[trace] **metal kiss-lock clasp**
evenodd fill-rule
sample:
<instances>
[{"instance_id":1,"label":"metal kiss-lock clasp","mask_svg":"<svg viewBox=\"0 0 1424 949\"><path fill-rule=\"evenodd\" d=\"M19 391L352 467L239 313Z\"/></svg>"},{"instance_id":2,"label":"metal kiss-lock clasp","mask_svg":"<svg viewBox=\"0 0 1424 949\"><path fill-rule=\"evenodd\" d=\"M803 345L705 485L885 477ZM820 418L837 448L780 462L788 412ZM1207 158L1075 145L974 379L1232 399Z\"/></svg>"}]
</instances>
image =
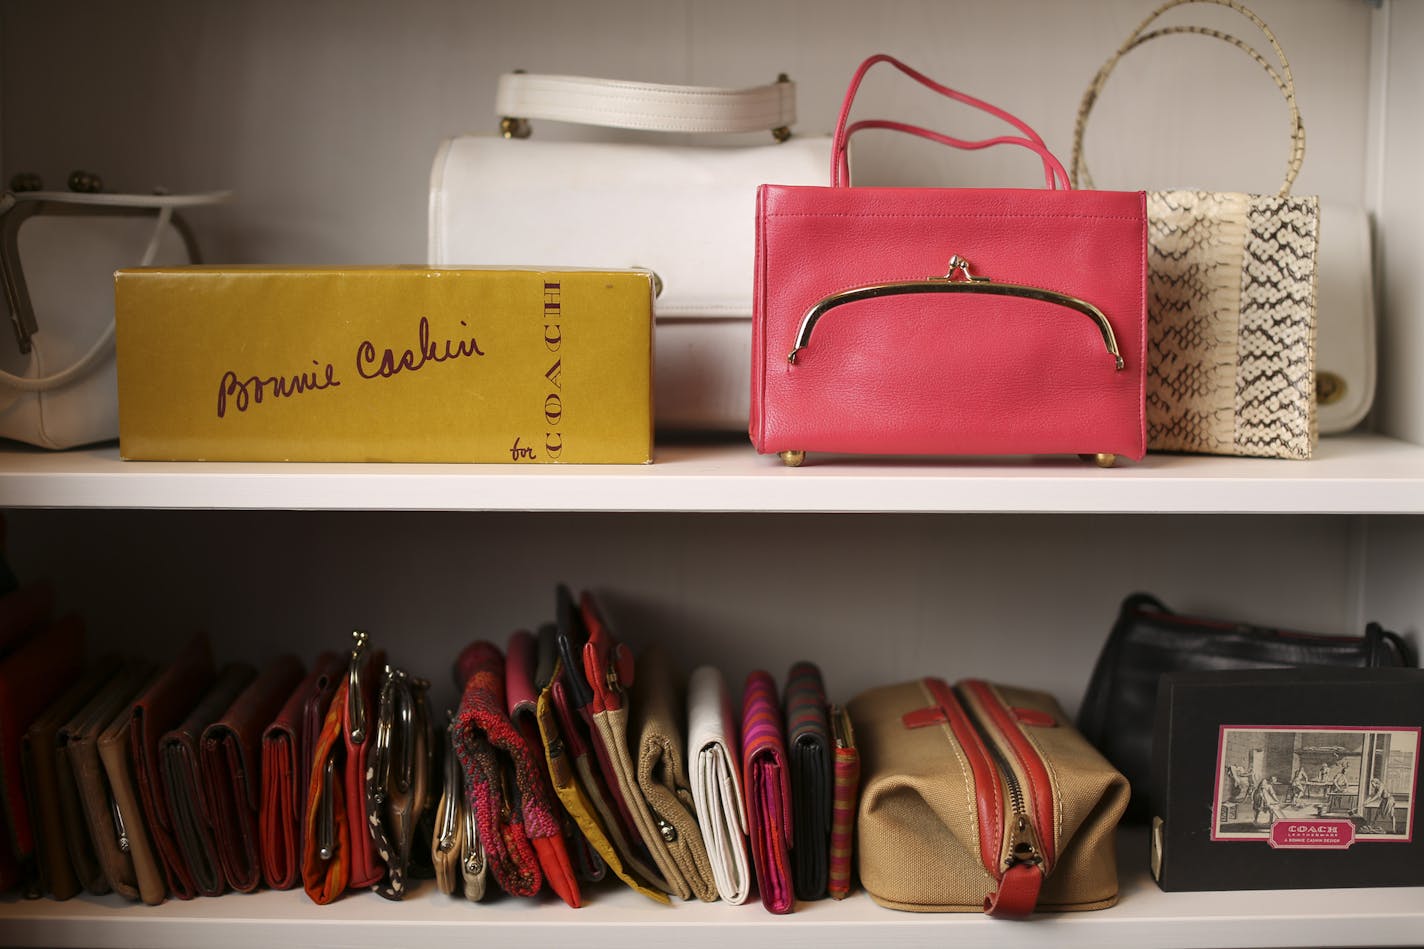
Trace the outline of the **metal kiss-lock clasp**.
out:
<instances>
[{"instance_id":1,"label":"metal kiss-lock clasp","mask_svg":"<svg viewBox=\"0 0 1424 949\"><path fill-rule=\"evenodd\" d=\"M969 282L987 283L991 282L990 277L977 276L973 275L969 268L969 262L964 258L956 254L950 258L948 271L943 278L929 278L933 280L940 279L948 281L953 281L956 272L962 272L965 280Z\"/></svg>"},{"instance_id":2,"label":"metal kiss-lock clasp","mask_svg":"<svg viewBox=\"0 0 1424 949\"><path fill-rule=\"evenodd\" d=\"M367 734L366 710L360 675L365 660L369 637L366 632L358 630L352 633L354 644L350 658L348 674L347 719L350 724L350 739L353 744L363 744Z\"/></svg>"},{"instance_id":3,"label":"metal kiss-lock clasp","mask_svg":"<svg viewBox=\"0 0 1424 949\"><path fill-rule=\"evenodd\" d=\"M318 800L318 810L316 831L318 854L323 861L329 861L334 857L336 849L335 811L334 802L335 762L334 757L328 757L324 765Z\"/></svg>"},{"instance_id":4,"label":"metal kiss-lock clasp","mask_svg":"<svg viewBox=\"0 0 1424 949\"><path fill-rule=\"evenodd\" d=\"M400 670L393 670L388 664L384 670L384 675L380 694L374 746L371 753L370 771L371 793L376 803L384 803L388 797L391 785L392 749L396 743L393 734L395 729L399 703L397 699L398 678L405 674Z\"/></svg>"},{"instance_id":5,"label":"metal kiss-lock clasp","mask_svg":"<svg viewBox=\"0 0 1424 949\"><path fill-rule=\"evenodd\" d=\"M438 817L437 829L438 839L437 850L441 853L447 853L453 850L461 812L460 806L463 793L460 765L455 748L453 728L448 728L444 764L444 805ZM447 718L453 718L451 714L447 712Z\"/></svg>"},{"instance_id":6,"label":"metal kiss-lock clasp","mask_svg":"<svg viewBox=\"0 0 1424 949\"><path fill-rule=\"evenodd\" d=\"M1120 353L1112 326L1101 310L1090 302L1048 288L997 281L971 273L967 259L955 253L950 260L948 272L944 276L866 284L834 292L812 305L803 316L787 359L788 365L797 365L799 353L808 346L817 323L825 314L838 307L855 302L904 295L932 294L975 295L1010 297L1039 301L1078 312L1092 320L1102 338L1105 349L1113 359L1116 370L1121 371L1126 364ZM956 274L962 274L964 279L955 279Z\"/></svg>"}]
</instances>

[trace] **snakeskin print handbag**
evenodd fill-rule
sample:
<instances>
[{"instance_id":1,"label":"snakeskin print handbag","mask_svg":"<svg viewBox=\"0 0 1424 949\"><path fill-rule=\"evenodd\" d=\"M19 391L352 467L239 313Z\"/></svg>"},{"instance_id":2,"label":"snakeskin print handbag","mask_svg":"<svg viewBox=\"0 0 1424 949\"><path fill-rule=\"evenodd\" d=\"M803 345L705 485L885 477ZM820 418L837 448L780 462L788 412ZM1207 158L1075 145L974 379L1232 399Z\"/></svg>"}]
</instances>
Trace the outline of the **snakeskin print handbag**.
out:
<instances>
[{"instance_id":1,"label":"snakeskin print handbag","mask_svg":"<svg viewBox=\"0 0 1424 949\"><path fill-rule=\"evenodd\" d=\"M1148 192L1149 270L1146 413L1148 450L1298 459L1310 458L1317 435L1316 383L1316 281L1319 222L1318 198L1289 194L1304 157L1304 131L1298 111L1290 65L1270 28L1255 14L1234 0L1169 0L1147 17L1100 69L1084 95L1077 119L1072 161L1073 186L1093 188L1082 147L1087 118L1111 71L1122 56L1154 38L1191 32L1234 44L1257 61L1277 84L1289 107L1292 147L1284 183L1276 195L1262 195L1184 190ZM1189 3L1212 3L1230 8L1251 21L1269 41L1275 63L1235 36L1197 25L1152 26L1166 10Z\"/></svg>"}]
</instances>

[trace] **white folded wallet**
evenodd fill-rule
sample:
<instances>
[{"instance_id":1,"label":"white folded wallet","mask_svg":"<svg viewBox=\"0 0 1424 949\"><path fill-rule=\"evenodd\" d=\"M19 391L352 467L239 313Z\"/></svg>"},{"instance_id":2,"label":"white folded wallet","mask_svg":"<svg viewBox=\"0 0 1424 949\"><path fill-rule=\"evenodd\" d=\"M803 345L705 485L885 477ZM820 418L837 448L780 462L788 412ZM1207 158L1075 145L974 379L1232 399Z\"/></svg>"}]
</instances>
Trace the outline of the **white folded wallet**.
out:
<instances>
[{"instance_id":1,"label":"white folded wallet","mask_svg":"<svg viewBox=\"0 0 1424 949\"><path fill-rule=\"evenodd\" d=\"M740 759L736 745L737 725L732 714L729 690L720 670L711 666L701 666L691 674L688 691L689 750L692 770L691 781L695 810L720 896L729 903L742 904L749 897L751 877L747 848L747 826L739 772Z\"/></svg>"}]
</instances>

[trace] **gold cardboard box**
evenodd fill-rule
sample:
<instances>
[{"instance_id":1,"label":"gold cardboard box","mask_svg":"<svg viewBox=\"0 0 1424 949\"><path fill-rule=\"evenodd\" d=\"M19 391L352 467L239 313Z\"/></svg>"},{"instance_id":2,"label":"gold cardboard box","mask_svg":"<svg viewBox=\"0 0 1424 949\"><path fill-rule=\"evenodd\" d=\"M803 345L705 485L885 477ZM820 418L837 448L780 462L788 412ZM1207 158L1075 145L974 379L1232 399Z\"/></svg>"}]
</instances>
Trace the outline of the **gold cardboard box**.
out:
<instances>
[{"instance_id":1,"label":"gold cardboard box","mask_svg":"<svg viewBox=\"0 0 1424 949\"><path fill-rule=\"evenodd\" d=\"M326 461L566 463L648 463L652 456L652 274L634 271L524 271L470 268L274 268L205 266L124 270L115 275L121 457L134 460Z\"/></svg>"}]
</instances>

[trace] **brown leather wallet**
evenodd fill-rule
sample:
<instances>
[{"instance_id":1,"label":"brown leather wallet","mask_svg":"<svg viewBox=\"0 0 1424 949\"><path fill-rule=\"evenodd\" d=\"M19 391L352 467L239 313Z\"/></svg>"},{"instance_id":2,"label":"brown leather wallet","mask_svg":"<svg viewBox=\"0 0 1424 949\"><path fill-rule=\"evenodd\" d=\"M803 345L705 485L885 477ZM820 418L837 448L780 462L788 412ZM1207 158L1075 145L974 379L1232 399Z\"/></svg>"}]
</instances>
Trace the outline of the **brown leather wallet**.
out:
<instances>
[{"instance_id":1,"label":"brown leather wallet","mask_svg":"<svg viewBox=\"0 0 1424 949\"><path fill-rule=\"evenodd\" d=\"M176 837L168 796L160 770L159 738L182 722L211 688L216 678L210 645L203 635L194 638L135 702L131 712L129 734L133 768L149 834L162 867L168 890L181 899L193 898L197 891Z\"/></svg>"},{"instance_id":2,"label":"brown leather wallet","mask_svg":"<svg viewBox=\"0 0 1424 949\"><path fill-rule=\"evenodd\" d=\"M68 762L60 752L59 733L120 670L120 659L110 655L98 661L29 727L22 740L22 764L36 842L36 857L29 895L45 895L58 900L70 899L81 891L82 885L71 859L65 836L66 821L83 828L85 818L78 801L73 775ZM91 878L98 865L91 860L89 864Z\"/></svg>"},{"instance_id":3,"label":"brown leather wallet","mask_svg":"<svg viewBox=\"0 0 1424 949\"><path fill-rule=\"evenodd\" d=\"M301 831L306 793L316 741L343 669L342 658L335 653L327 652L318 657L311 672L290 694L285 703L263 733L261 774L262 788L258 817L263 878L272 889L289 889L301 883Z\"/></svg>"},{"instance_id":4,"label":"brown leather wallet","mask_svg":"<svg viewBox=\"0 0 1424 949\"><path fill-rule=\"evenodd\" d=\"M260 756L263 729L271 723L303 674L302 662L294 655L285 655L272 660L238 697L220 719L203 729L201 749L201 774L220 865L229 886L241 892L254 891L262 881L258 819L261 795Z\"/></svg>"},{"instance_id":5,"label":"brown leather wallet","mask_svg":"<svg viewBox=\"0 0 1424 949\"><path fill-rule=\"evenodd\" d=\"M694 895L704 902L715 902L719 897L712 866L695 815L695 806L686 765L686 720L685 677L675 668L668 652L656 643L640 656L638 673L629 702L632 718L628 729L631 758L635 740L637 757L634 764L637 786L667 847L667 854Z\"/></svg>"},{"instance_id":6,"label":"brown leather wallet","mask_svg":"<svg viewBox=\"0 0 1424 949\"><path fill-rule=\"evenodd\" d=\"M205 729L221 717L256 677L256 670L248 664L233 663L224 667L213 686L181 724L163 735L159 743L159 770L167 798L173 831L185 870L197 893L206 896L219 896L225 889L225 879L216 844L207 792L201 771L200 741Z\"/></svg>"},{"instance_id":7,"label":"brown leather wallet","mask_svg":"<svg viewBox=\"0 0 1424 949\"><path fill-rule=\"evenodd\" d=\"M0 662L0 830L8 824L8 833L0 843L0 892L12 887L20 880L20 865L32 862L35 849L35 835L26 801L21 745L24 732L78 676L82 664L83 627L78 617L70 615L29 638Z\"/></svg>"},{"instance_id":8,"label":"brown leather wallet","mask_svg":"<svg viewBox=\"0 0 1424 949\"><path fill-rule=\"evenodd\" d=\"M67 815L77 810L81 819L67 818L64 824L65 841L72 866L87 892L98 894L114 891L132 901L143 897L136 863L140 857L153 858L140 809L129 775L126 728L134 698L148 685L157 669L140 661L127 661L104 687L61 729L56 741L69 767L59 771L61 802ZM117 738L122 767L111 767L105 759L115 753L105 749L105 740L118 723L126 730ZM156 863L150 866L157 879L156 893L151 881L147 895L150 902L161 902L164 894L161 876Z\"/></svg>"}]
</instances>

